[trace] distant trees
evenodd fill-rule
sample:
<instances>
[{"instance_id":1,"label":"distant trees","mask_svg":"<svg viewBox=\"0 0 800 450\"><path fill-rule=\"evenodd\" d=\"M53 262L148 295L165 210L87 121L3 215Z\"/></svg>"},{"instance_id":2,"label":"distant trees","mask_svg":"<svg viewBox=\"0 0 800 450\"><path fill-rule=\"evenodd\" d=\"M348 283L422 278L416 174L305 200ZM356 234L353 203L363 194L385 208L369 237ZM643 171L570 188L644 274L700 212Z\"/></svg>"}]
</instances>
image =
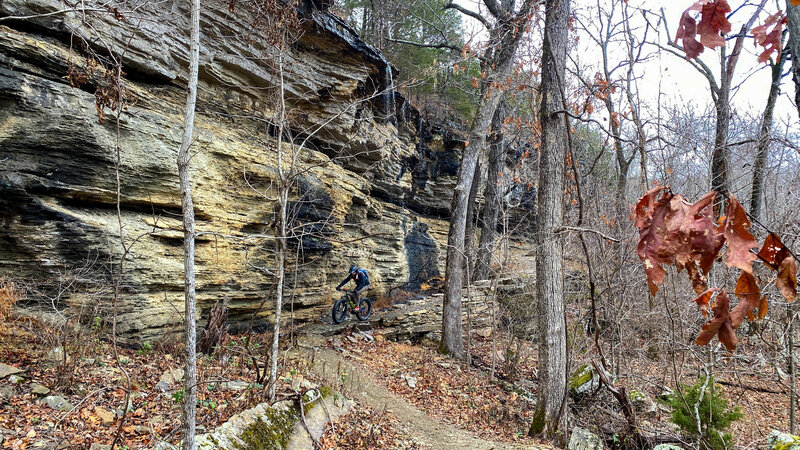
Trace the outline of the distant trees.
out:
<instances>
[{"instance_id":1,"label":"distant trees","mask_svg":"<svg viewBox=\"0 0 800 450\"><path fill-rule=\"evenodd\" d=\"M534 0L525 0L517 11L514 7L514 1L508 0L499 3L495 0L483 0L491 15L490 19L451 3L447 7L453 7L480 20L489 30L489 37L486 49L482 56L479 104L470 128L466 147L459 167L458 180L453 195L446 261L446 276L442 326L442 338L439 348L441 352L461 358L463 354L462 321L461 299L466 259L465 235L469 205L469 195L473 184L479 180L476 171L480 154L484 148L487 133L496 109L504 90L504 85L512 70L515 54L531 20Z\"/></svg>"},{"instance_id":2,"label":"distant trees","mask_svg":"<svg viewBox=\"0 0 800 450\"><path fill-rule=\"evenodd\" d=\"M447 2L443 0L380 1L368 0L340 0L337 6L362 39L378 48L399 71L399 76L395 81L416 107L432 115L443 117L453 114L466 122L474 116L478 93L471 85L471 79L480 75L478 64L467 50L461 26L461 15L453 9L445 9Z\"/></svg>"}]
</instances>

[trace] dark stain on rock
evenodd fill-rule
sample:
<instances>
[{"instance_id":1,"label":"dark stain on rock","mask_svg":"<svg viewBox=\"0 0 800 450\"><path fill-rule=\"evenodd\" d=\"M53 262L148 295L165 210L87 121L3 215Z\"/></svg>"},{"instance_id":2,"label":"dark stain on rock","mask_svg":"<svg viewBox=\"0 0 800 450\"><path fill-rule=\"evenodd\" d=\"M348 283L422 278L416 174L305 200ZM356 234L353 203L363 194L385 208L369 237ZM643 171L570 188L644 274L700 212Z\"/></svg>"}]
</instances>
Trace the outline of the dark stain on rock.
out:
<instances>
[{"instance_id":1,"label":"dark stain on rock","mask_svg":"<svg viewBox=\"0 0 800 450\"><path fill-rule=\"evenodd\" d=\"M409 290L419 290L423 282L433 277L440 275L438 268L438 248L436 242L428 233L428 225L421 222L414 222L410 231L406 236L404 241L409 273L408 286Z\"/></svg>"}]
</instances>

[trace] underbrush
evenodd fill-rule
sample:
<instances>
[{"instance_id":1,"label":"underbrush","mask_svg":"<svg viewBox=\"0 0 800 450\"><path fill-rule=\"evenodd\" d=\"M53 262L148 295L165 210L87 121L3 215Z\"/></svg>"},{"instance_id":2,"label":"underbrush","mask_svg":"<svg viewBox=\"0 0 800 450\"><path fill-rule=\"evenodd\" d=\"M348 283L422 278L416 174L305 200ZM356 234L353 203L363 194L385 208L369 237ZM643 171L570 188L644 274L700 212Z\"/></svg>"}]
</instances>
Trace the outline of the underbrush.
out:
<instances>
[{"instance_id":1,"label":"underbrush","mask_svg":"<svg viewBox=\"0 0 800 450\"><path fill-rule=\"evenodd\" d=\"M5 446L15 449L44 444L48 448L88 448L93 443L110 444L120 429L118 448L140 448L152 446L161 440L173 443L179 442L184 393L182 380L183 347L175 338L149 343L138 348L118 346L116 360L112 344L88 331L90 345L77 352L68 353L73 375L69 386L62 386L58 359L53 360L53 349L43 345L39 333L31 332L45 326L31 321L23 327L13 322L1 333L0 361L24 370L23 377L13 384L8 378L0 380L0 427L4 428ZM266 400L267 386L255 381L255 363L263 364L262 356L270 346L271 334L251 334L249 341L249 351L244 347L245 336L231 336L211 355L200 356L197 361L198 385L197 399L198 409L197 417L198 433L211 431L233 415ZM278 398L291 392L304 379L314 381L308 373L309 362L304 357L288 355L279 362ZM41 401L45 395L62 397L66 404L62 410L53 409ZM120 423L128 385L130 385L130 400L124 423Z\"/></svg>"}]
</instances>

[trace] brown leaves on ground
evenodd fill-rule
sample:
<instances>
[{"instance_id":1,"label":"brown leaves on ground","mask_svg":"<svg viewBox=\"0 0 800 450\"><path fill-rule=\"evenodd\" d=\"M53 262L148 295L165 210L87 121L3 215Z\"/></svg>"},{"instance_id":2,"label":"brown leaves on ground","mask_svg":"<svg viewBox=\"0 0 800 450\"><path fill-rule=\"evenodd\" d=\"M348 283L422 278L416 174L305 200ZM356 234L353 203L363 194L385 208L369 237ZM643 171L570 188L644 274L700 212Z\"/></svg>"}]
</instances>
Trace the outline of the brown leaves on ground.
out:
<instances>
[{"instance_id":1,"label":"brown leaves on ground","mask_svg":"<svg viewBox=\"0 0 800 450\"><path fill-rule=\"evenodd\" d=\"M408 432L395 415L388 411L376 411L365 405L354 404L353 409L335 421L334 425L328 424L320 441L320 448L324 450L343 449L347 448L356 449L382 449L386 448L399 449L420 449L427 448L411 440Z\"/></svg>"},{"instance_id":2,"label":"brown leaves on ground","mask_svg":"<svg viewBox=\"0 0 800 450\"><path fill-rule=\"evenodd\" d=\"M488 375L475 369L466 372L457 361L437 353L433 347L389 342L377 338L376 342L347 342L345 354L365 366L380 379L384 379L388 388L431 416L441 418L459 427L489 438L509 442L530 442L525 436L532 417L533 405L517 393L504 391L501 387L490 381Z\"/></svg>"},{"instance_id":3,"label":"brown leaves on ground","mask_svg":"<svg viewBox=\"0 0 800 450\"><path fill-rule=\"evenodd\" d=\"M21 449L43 442L50 448L89 448L92 443L111 444L121 420L113 414L125 403L126 372L131 381L131 408L126 415L118 448L141 448L152 446L159 438L176 444L180 438L182 394L182 381L171 384L165 393L155 388L162 374L169 370L183 367L181 345L156 346L151 350L117 349L122 367L117 366L111 345L97 338L79 352L69 351L69 357L75 361L73 379L78 381L68 389L59 389L55 384L56 368L46 365L46 354L50 349L43 346L36 336L13 323L8 331L1 335L0 361L27 370L24 382L13 386L13 393L4 407L0 398L0 428L4 428L5 448ZM232 416L262 401L264 388L253 383L241 390L221 386L220 381L228 380L249 383L254 379L252 368L240 345L240 339L230 339L225 348L227 355L220 357L199 357L197 362L198 380L197 425L211 431ZM31 390L36 383L53 389L50 395L59 395L77 407L69 413L55 410L39 402ZM282 381L278 391L288 390L286 371L301 368L302 362L290 359L279 375ZM265 335L254 335L253 345L260 344L254 351L269 347ZM111 423L100 418L104 413L113 419ZM10 383L5 379L0 381L0 387L8 387Z\"/></svg>"},{"instance_id":4,"label":"brown leaves on ground","mask_svg":"<svg viewBox=\"0 0 800 450\"><path fill-rule=\"evenodd\" d=\"M776 59L779 59L781 54L781 40L783 27L787 22L787 17L780 10L778 12L768 17L764 24L754 27L752 31L755 44L763 47L764 51L759 56L758 63L766 63L774 52L776 55Z\"/></svg>"},{"instance_id":5,"label":"brown leaves on ground","mask_svg":"<svg viewBox=\"0 0 800 450\"><path fill-rule=\"evenodd\" d=\"M725 41L722 35L731 32L731 25L726 16L732 10L726 0L699 0L684 11L681 17L676 37L676 42L682 40L687 59L696 59L704 49L725 46ZM692 16L692 12L700 12L700 23ZM698 42L697 35L701 36Z\"/></svg>"}]
</instances>

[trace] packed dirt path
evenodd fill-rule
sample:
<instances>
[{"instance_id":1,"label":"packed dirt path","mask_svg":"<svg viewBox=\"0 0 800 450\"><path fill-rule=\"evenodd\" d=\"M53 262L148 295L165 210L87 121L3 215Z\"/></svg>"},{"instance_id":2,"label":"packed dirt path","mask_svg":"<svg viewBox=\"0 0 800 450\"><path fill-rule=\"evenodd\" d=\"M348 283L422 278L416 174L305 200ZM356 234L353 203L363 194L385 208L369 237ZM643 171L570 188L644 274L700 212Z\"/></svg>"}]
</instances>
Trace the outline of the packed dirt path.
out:
<instances>
[{"instance_id":1,"label":"packed dirt path","mask_svg":"<svg viewBox=\"0 0 800 450\"><path fill-rule=\"evenodd\" d=\"M313 354L313 363L312 372L328 382L332 387L348 396L352 397L376 410L387 410L397 416L410 432L414 441L419 444L436 449L548 449L554 448L547 446L533 446L491 441L474 435L466 431L427 415L410 403L394 394L374 379L370 373L352 362L343 358L335 351L328 348L326 340L322 335L309 334L299 338L301 348Z\"/></svg>"}]
</instances>

